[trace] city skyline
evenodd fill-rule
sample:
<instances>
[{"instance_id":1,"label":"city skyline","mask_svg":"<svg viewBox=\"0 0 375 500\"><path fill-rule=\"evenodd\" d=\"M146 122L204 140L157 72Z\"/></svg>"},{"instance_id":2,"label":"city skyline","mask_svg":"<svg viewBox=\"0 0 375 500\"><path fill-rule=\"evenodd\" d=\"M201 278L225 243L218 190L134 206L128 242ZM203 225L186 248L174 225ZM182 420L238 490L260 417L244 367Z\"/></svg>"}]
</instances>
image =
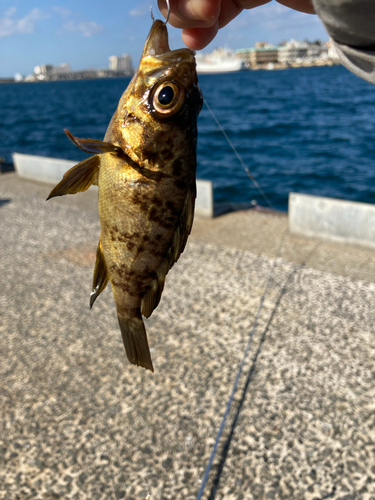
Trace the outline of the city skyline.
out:
<instances>
[{"instance_id":1,"label":"city skyline","mask_svg":"<svg viewBox=\"0 0 375 500\"><path fill-rule=\"evenodd\" d=\"M44 64L58 65L65 62L71 63L72 69L108 67L109 56L127 53L132 57L133 66L137 67L145 40L151 25L150 8L151 2L155 17L161 17L155 2L149 1L120 2L116 0L109 0L104 8L84 0L77 2L70 0L52 6L45 0L41 0L33 4L24 0L5 0L0 11L0 77L12 77L15 73L32 74L34 66ZM272 2L261 7L244 12L236 19L222 30L204 51L212 51L215 47L224 46L234 49L252 46L258 41L264 40L277 45L281 40L291 38L328 40L328 36L317 16L300 13ZM182 47L181 31L169 26L170 44L172 49Z\"/></svg>"}]
</instances>

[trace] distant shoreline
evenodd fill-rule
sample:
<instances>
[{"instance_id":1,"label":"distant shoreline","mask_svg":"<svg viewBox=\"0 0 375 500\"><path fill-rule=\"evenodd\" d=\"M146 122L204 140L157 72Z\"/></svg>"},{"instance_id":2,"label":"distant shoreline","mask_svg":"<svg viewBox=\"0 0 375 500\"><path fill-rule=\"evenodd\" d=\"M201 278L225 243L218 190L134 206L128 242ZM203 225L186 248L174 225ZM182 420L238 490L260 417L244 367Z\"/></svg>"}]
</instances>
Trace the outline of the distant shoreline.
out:
<instances>
[{"instance_id":1,"label":"distant shoreline","mask_svg":"<svg viewBox=\"0 0 375 500\"><path fill-rule=\"evenodd\" d=\"M72 73L58 75L58 78L56 75L52 78L37 79L37 78L30 79L16 80L13 78L0 78L0 84L3 83L37 83L46 82L69 81L89 80L102 79L110 79L127 77L131 78L134 73L123 72L111 70L92 70L94 71L70 72Z\"/></svg>"},{"instance_id":2,"label":"distant shoreline","mask_svg":"<svg viewBox=\"0 0 375 500\"><path fill-rule=\"evenodd\" d=\"M320 60L312 62L302 61L304 62L295 62L287 64L281 63L268 63L260 64L246 68L246 70L280 70L294 68L320 67L327 66L337 66L342 64L339 60L328 60Z\"/></svg>"},{"instance_id":3,"label":"distant shoreline","mask_svg":"<svg viewBox=\"0 0 375 500\"><path fill-rule=\"evenodd\" d=\"M341 65L340 61L332 60L325 60L327 61L306 62L285 64L281 63L274 63L260 64L245 68L243 71L249 71L268 70L268 71L289 69L294 68L320 67L327 66L334 66ZM42 80L27 80L17 81L11 78L0 78L0 84L15 83L15 84L24 83L41 83L46 82L69 81L91 80L100 79L110 79L127 77L131 78L133 74L126 73L120 74L118 73L104 76L102 75L92 75L85 77L76 77L48 79Z\"/></svg>"}]
</instances>

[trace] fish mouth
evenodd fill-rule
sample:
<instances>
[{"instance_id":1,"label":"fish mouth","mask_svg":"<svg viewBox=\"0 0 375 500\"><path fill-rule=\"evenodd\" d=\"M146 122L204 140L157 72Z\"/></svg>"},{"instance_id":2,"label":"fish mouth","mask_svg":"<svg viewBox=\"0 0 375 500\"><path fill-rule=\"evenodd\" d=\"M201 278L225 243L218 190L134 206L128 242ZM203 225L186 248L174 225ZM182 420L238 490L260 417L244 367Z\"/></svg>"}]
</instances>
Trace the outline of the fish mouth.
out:
<instances>
[{"instance_id":1,"label":"fish mouth","mask_svg":"<svg viewBox=\"0 0 375 500\"><path fill-rule=\"evenodd\" d=\"M142 58L149 56L156 57L161 60L175 62L189 60L195 56L195 52L193 50L185 48L171 51L168 40L168 31L165 23L160 20L155 20L152 25L143 50Z\"/></svg>"}]
</instances>

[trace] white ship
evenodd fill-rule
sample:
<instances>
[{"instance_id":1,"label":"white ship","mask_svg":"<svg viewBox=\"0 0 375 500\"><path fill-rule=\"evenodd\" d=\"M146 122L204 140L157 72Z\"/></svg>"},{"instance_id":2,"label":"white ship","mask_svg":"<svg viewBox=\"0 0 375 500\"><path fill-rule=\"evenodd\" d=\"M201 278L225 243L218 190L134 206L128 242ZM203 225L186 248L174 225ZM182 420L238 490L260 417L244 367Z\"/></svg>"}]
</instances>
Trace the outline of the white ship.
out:
<instances>
[{"instance_id":1,"label":"white ship","mask_svg":"<svg viewBox=\"0 0 375 500\"><path fill-rule=\"evenodd\" d=\"M197 73L201 74L204 73L219 73L234 72L239 71L245 68L244 62L236 56L232 51L223 48L219 48L208 54L202 53L196 54Z\"/></svg>"}]
</instances>

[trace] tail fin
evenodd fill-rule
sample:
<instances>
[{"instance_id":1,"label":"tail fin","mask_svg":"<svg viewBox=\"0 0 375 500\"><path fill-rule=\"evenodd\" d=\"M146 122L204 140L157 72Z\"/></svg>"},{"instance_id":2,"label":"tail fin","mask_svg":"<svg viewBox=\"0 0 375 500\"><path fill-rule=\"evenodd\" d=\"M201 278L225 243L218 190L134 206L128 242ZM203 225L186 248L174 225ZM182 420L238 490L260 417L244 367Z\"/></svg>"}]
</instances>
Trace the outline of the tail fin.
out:
<instances>
[{"instance_id":1,"label":"tail fin","mask_svg":"<svg viewBox=\"0 0 375 500\"><path fill-rule=\"evenodd\" d=\"M149 349L145 327L142 318L123 318L118 315L118 319L122 335L122 337L126 353L129 360L133 365L141 366L154 372L153 366Z\"/></svg>"}]
</instances>

